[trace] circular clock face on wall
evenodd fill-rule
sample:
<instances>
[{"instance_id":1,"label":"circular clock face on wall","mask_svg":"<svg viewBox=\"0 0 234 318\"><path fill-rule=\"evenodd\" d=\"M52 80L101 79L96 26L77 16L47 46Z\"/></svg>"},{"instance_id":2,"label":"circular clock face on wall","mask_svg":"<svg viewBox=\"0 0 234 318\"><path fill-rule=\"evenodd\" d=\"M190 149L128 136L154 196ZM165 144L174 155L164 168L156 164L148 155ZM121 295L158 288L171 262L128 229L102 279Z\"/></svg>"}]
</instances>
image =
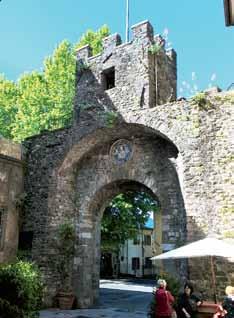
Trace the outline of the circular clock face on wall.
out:
<instances>
[{"instance_id":1,"label":"circular clock face on wall","mask_svg":"<svg viewBox=\"0 0 234 318\"><path fill-rule=\"evenodd\" d=\"M121 139L117 141L111 146L110 153L110 155L113 161L117 164L122 164L126 162L132 157L133 149L132 143L130 141L123 139Z\"/></svg>"}]
</instances>

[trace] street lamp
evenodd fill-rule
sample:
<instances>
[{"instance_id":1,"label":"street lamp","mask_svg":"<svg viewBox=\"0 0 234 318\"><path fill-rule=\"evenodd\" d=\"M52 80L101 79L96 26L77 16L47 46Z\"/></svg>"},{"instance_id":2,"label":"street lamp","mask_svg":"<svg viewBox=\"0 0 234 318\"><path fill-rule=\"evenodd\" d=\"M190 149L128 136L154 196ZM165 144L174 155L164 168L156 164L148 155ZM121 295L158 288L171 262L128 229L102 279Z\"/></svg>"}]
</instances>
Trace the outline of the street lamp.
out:
<instances>
[{"instance_id":1,"label":"street lamp","mask_svg":"<svg viewBox=\"0 0 234 318\"><path fill-rule=\"evenodd\" d=\"M226 26L234 26L234 0L224 0L224 6L225 18Z\"/></svg>"}]
</instances>

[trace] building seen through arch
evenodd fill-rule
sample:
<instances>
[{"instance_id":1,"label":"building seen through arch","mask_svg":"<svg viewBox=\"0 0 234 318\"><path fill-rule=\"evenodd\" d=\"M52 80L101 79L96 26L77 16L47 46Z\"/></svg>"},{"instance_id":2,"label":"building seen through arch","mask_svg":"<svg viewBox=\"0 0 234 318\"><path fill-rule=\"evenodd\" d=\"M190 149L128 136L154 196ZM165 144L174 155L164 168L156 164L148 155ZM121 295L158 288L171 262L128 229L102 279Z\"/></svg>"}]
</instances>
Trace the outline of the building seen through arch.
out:
<instances>
[{"instance_id":1,"label":"building seen through arch","mask_svg":"<svg viewBox=\"0 0 234 318\"><path fill-rule=\"evenodd\" d=\"M151 258L155 253L154 248L155 246L154 215L157 211L159 215L159 204L153 197L145 192L131 191L118 194L111 202L109 206L104 211L102 220L101 237L101 266L100 264L101 277L118 277L133 276L140 277L145 276L152 277L155 271L152 266Z\"/></svg>"}]
</instances>

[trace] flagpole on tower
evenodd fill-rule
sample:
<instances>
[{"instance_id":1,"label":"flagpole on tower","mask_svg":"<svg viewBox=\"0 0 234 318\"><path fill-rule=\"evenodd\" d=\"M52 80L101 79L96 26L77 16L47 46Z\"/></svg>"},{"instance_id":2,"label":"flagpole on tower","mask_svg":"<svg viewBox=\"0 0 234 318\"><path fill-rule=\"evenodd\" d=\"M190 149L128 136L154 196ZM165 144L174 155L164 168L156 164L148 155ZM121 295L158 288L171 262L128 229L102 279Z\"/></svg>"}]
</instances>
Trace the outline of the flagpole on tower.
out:
<instances>
[{"instance_id":1,"label":"flagpole on tower","mask_svg":"<svg viewBox=\"0 0 234 318\"><path fill-rule=\"evenodd\" d=\"M129 42L129 0L126 0L126 42Z\"/></svg>"}]
</instances>

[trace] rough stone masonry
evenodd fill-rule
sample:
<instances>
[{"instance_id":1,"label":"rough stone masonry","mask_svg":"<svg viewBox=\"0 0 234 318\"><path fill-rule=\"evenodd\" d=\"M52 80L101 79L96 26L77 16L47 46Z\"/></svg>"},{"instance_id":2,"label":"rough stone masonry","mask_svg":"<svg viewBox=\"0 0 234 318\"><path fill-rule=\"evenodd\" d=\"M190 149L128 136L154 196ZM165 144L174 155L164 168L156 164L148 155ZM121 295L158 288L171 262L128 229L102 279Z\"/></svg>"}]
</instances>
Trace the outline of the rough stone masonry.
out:
<instances>
[{"instance_id":1,"label":"rough stone masonry","mask_svg":"<svg viewBox=\"0 0 234 318\"><path fill-rule=\"evenodd\" d=\"M0 138L0 264L13 259L17 253L20 221L19 217L23 191L23 165L21 151L21 146L13 143L3 138Z\"/></svg>"},{"instance_id":2,"label":"rough stone masonry","mask_svg":"<svg viewBox=\"0 0 234 318\"><path fill-rule=\"evenodd\" d=\"M154 34L152 26L147 20L132 27L133 37L131 42L122 44L119 34L111 35L103 41L103 53L92 57L90 46L85 46L77 51L77 75L73 125L69 127L29 138L24 142L26 168L24 189L26 196L22 219L21 234L32 238L31 257L41 266L47 286L47 302L51 305L52 299L59 287L59 280L50 263L50 259L58 257L53 249L53 238L59 224L68 218L74 223L76 230L76 251L73 263L73 287L80 308L91 307L99 295L100 237L100 225L103 211L114 196L126 190L144 190L156 197L160 203L161 211L161 226L158 230L157 237L159 243L169 243L175 246L204 237L208 234L213 233L225 238L234 236L233 183L231 172L233 167L232 141L231 137L234 99L233 92L199 94L189 101L176 101L176 54L174 50L158 49L162 37ZM210 289L209 272L205 267L207 263L190 262L188 268L178 269L183 276L188 269L191 279L195 279L200 288ZM230 283L233 278L233 268L227 261L217 262L218 275L222 278L222 284Z\"/></svg>"}]
</instances>

